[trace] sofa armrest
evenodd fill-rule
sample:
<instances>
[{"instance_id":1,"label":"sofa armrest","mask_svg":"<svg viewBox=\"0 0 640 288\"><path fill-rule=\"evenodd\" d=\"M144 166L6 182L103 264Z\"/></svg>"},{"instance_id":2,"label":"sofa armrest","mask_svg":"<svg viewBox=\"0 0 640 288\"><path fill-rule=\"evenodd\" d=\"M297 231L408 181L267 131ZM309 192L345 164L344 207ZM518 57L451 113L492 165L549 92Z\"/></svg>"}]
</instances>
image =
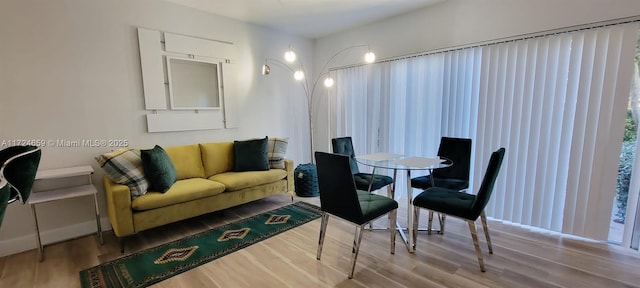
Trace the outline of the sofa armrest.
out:
<instances>
[{"instance_id":1,"label":"sofa armrest","mask_svg":"<svg viewBox=\"0 0 640 288\"><path fill-rule=\"evenodd\" d=\"M135 233L133 222L131 199L130 191L128 186L116 183L106 176L105 176L103 180L108 211L108 215L114 232L116 236L121 237L133 234Z\"/></svg>"},{"instance_id":2,"label":"sofa armrest","mask_svg":"<svg viewBox=\"0 0 640 288\"><path fill-rule=\"evenodd\" d=\"M287 192L290 194L294 195L295 191L294 184L294 165L293 160L287 159L285 159L285 169L287 172Z\"/></svg>"}]
</instances>

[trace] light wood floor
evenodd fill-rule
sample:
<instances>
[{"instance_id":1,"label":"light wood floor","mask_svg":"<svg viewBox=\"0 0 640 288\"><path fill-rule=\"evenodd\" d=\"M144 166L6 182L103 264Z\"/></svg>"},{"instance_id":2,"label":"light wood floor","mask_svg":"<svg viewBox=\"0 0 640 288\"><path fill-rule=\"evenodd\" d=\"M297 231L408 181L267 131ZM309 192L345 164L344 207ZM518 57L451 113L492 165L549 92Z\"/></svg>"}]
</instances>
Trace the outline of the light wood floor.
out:
<instances>
[{"instance_id":1,"label":"light wood floor","mask_svg":"<svg viewBox=\"0 0 640 288\"><path fill-rule=\"evenodd\" d=\"M347 279L354 228L346 222L331 217L321 261L315 259L320 220L316 220L159 283L152 287L419 287L640 287L640 257L634 252L612 245L535 232L494 221L488 222L495 253L488 255L485 242L481 240L487 273L480 272L467 225L462 221L448 217L445 235L427 235L423 231L418 235L417 252L409 254L398 236L395 255L389 254L389 233L383 230L367 231L363 239L353 280ZM101 246L93 235L46 246L44 262L38 262L36 250L0 258L0 287L12 288L33 287L79 287L79 271L121 256L117 239L110 231L104 233L105 244ZM144 232L127 239L127 254L154 246L290 203L290 197L275 196L266 199ZM318 198L295 198L317 204ZM384 227L386 219L375 221L375 226ZM400 210L398 218L406 217L406 210ZM422 212L421 223L426 223L426 213ZM479 238L483 240L485 236L480 232Z\"/></svg>"}]
</instances>

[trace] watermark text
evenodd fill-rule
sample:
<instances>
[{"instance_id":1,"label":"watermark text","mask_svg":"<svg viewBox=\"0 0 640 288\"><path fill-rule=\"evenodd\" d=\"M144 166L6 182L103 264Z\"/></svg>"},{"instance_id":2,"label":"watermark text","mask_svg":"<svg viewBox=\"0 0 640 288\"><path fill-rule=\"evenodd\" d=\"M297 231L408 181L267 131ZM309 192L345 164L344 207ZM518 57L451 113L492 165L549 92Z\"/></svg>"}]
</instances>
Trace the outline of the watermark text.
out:
<instances>
[{"instance_id":1,"label":"watermark text","mask_svg":"<svg viewBox=\"0 0 640 288\"><path fill-rule=\"evenodd\" d=\"M67 148L71 148L114 147L112 148L121 147L125 147L129 146L129 141L125 139L0 139L0 148L15 146L25 146L27 145L41 147Z\"/></svg>"}]
</instances>

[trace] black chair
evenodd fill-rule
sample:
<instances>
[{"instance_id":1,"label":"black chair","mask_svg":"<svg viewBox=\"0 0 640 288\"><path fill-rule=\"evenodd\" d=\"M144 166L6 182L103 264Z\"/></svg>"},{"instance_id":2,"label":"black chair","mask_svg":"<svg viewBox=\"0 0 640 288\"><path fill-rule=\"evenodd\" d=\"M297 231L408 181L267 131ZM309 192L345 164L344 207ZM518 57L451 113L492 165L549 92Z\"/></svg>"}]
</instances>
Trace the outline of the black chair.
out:
<instances>
[{"instance_id":1,"label":"black chair","mask_svg":"<svg viewBox=\"0 0 640 288\"><path fill-rule=\"evenodd\" d=\"M489 251L489 253L493 253L488 229L484 209L490 199L496 179L498 175L505 153L505 148L501 148L492 153L486 172L477 195L469 194L455 190L438 187L432 187L427 189L414 198L413 202L414 208L414 237L416 237L418 228L419 212L421 208L461 218L467 221L474 244L481 271L485 271L483 260L477 236L475 222L479 216L481 219Z\"/></svg>"},{"instance_id":2,"label":"black chair","mask_svg":"<svg viewBox=\"0 0 640 288\"><path fill-rule=\"evenodd\" d=\"M389 197L393 198L393 191L391 185L393 182L393 178L389 176L369 173L362 173L359 171L358 164L355 158L356 155L353 146L351 137L332 138L332 147L333 153L349 156L349 161L350 167L355 183L357 189L365 191L374 191L387 186L387 193Z\"/></svg>"},{"instance_id":3,"label":"black chair","mask_svg":"<svg viewBox=\"0 0 640 288\"><path fill-rule=\"evenodd\" d=\"M356 228L351 260L351 267L348 277L352 279L365 225L378 217L389 214L389 227L391 242L391 254L395 254L395 227L398 204L394 199L364 191L357 191L351 170L349 156L319 152L315 152L320 194L321 209L323 213L317 253L317 259L320 261L329 215L333 215L355 224Z\"/></svg>"},{"instance_id":4,"label":"black chair","mask_svg":"<svg viewBox=\"0 0 640 288\"><path fill-rule=\"evenodd\" d=\"M438 155L452 161L453 165L447 168L435 169L431 175L416 177L411 179L411 187L419 189L426 189L433 186L451 189L460 191L468 188L469 184L469 179L472 144L472 139L460 138L442 137L438 151Z\"/></svg>"},{"instance_id":5,"label":"black chair","mask_svg":"<svg viewBox=\"0 0 640 288\"><path fill-rule=\"evenodd\" d=\"M15 202L19 200L22 204L26 203L31 193L32 188L41 157L41 148L33 146L11 146L0 151L0 162L2 165L0 168L0 183L4 183L0 187L0 201L3 201L0 205L0 225L6 210L6 206L11 203Z\"/></svg>"},{"instance_id":6,"label":"black chair","mask_svg":"<svg viewBox=\"0 0 640 288\"><path fill-rule=\"evenodd\" d=\"M6 209L8 205L8 201L10 196L10 187L5 179L0 176L0 226L1 226Z\"/></svg>"},{"instance_id":7,"label":"black chair","mask_svg":"<svg viewBox=\"0 0 640 288\"><path fill-rule=\"evenodd\" d=\"M436 169L429 175L412 178L411 183L412 188L423 189L427 189L433 186L438 187L461 191L467 189L469 185L470 164L471 160L472 143L472 139L462 138L442 137L440 143L437 155L443 157L454 162L451 166L446 168ZM440 233L444 233L445 217L439 217L440 229ZM433 212L429 212L428 230L431 231L433 215Z\"/></svg>"}]
</instances>

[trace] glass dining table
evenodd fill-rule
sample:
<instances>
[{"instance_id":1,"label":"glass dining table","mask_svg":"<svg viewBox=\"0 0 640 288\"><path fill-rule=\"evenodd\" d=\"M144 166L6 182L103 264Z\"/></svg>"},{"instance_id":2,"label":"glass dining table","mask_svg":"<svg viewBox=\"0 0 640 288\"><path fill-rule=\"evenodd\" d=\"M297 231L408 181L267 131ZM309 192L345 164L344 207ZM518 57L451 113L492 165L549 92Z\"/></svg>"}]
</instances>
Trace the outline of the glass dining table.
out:
<instances>
[{"instance_id":1,"label":"glass dining table","mask_svg":"<svg viewBox=\"0 0 640 288\"><path fill-rule=\"evenodd\" d=\"M410 253L415 252L415 239L412 228L414 222L413 207L412 203L413 199L411 184L411 171L429 171L430 174L434 169L446 168L454 164L452 161L443 157L422 157L406 156L397 154L383 153L375 153L360 156L356 156L356 161L360 164L374 168L372 172L374 175L377 169L386 169L393 170L393 174L392 195L395 196L395 184L397 171L406 171L407 203L407 223L406 227L402 227L399 223L396 223L397 229L407 248ZM407 232L405 235L405 229Z\"/></svg>"}]
</instances>

